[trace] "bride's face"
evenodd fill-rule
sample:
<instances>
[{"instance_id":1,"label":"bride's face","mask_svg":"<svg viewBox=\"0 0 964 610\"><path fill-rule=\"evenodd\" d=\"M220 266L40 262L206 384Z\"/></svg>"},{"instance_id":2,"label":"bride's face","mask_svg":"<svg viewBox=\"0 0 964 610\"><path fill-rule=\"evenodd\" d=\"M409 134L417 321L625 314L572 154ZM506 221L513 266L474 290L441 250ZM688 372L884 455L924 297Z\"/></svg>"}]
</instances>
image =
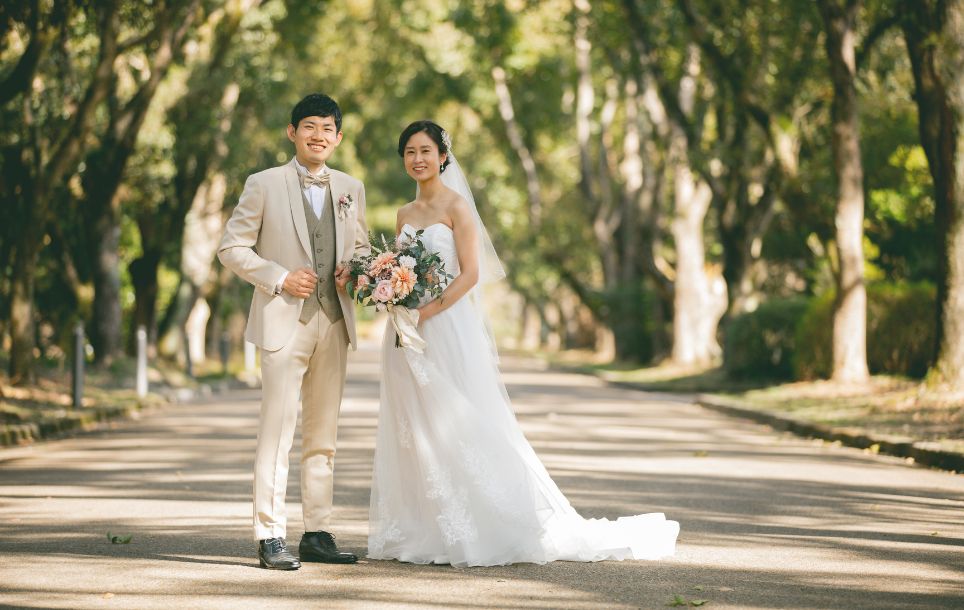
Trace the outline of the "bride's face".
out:
<instances>
[{"instance_id":1,"label":"bride's face","mask_svg":"<svg viewBox=\"0 0 964 610\"><path fill-rule=\"evenodd\" d=\"M438 145L426 132L417 132L410 137L404 149L404 163L406 171L410 177L419 182L423 182L439 175L441 165L445 159L446 155L440 155Z\"/></svg>"}]
</instances>

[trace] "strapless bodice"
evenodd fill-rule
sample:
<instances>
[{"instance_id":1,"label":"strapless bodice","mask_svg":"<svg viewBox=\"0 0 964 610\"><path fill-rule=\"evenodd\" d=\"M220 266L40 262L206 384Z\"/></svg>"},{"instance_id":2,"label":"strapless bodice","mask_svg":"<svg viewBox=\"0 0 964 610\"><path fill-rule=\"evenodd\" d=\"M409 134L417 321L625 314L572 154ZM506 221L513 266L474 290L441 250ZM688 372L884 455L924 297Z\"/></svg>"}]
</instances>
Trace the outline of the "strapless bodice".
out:
<instances>
[{"instance_id":1,"label":"strapless bodice","mask_svg":"<svg viewBox=\"0 0 964 610\"><path fill-rule=\"evenodd\" d=\"M434 223L425 227L420 239L428 251L439 253L445 267L445 271L454 277L458 275L460 270L458 260L454 234L451 228L442 223ZM402 228L401 235L409 234L413 236L418 229L406 223Z\"/></svg>"}]
</instances>

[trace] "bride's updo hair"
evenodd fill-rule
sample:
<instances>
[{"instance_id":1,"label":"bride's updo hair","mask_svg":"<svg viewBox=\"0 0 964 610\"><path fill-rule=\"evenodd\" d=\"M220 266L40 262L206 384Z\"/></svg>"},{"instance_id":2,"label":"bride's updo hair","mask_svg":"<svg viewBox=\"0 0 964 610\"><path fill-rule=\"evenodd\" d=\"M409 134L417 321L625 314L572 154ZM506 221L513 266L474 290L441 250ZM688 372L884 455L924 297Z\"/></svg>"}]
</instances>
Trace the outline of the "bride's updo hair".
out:
<instances>
[{"instance_id":1,"label":"bride's updo hair","mask_svg":"<svg viewBox=\"0 0 964 610\"><path fill-rule=\"evenodd\" d=\"M405 128L399 137L398 148L398 152L399 156L404 158L404 150L410 138L415 134L421 132L425 133L437 144L440 155L450 153L450 147L448 135L441 126L430 120L420 120L412 123ZM446 167L451 163L450 159L447 155L445 161L441 164L440 172L444 172Z\"/></svg>"}]
</instances>

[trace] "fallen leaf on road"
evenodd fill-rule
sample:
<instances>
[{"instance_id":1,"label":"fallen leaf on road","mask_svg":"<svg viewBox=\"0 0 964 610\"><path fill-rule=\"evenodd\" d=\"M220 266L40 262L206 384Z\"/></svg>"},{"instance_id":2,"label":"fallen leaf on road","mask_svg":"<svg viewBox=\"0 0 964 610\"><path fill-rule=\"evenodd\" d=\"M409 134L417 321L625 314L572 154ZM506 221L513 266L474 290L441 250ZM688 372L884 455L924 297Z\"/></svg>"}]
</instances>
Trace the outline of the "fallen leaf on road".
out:
<instances>
[{"instance_id":1,"label":"fallen leaf on road","mask_svg":"<svg viewBox=\"0 0 964 610\"><path fill-rule=\"evenodd\" d=\"M709 601L701 599L699 600L691 600L689 604L695 607L706 605L705 604Z\"/></svg>"},{"instance_id":2,"label":"fallen leaf on road","mask_svg":"<svg viewBox=\"0 0 964 610\"><path fill-rule=\"evenodd\" d=\"M709 455L707 450L700 450L696 451L692 454L696 457L706 457Z\"/></svg>"},{"instance_id":3,"label":"fallen leaf on road","mask_svg":"<svg viewBox=\"0 0 964 610\"><path fill-rule=\"evenodd\" d=\"M666 605L672 607L684 606L687 605L687 602L683 596L679 595L675 595Z\"/></svg>"},{"instance_id":4,"label":"fallen leaf on road","mask_svg":"<svg viewBox=\"0 0 964 610\"><path fill-rule=\"evenodd\" d=\"M107 592L103 594L103 598L108 599L115 597L113 596L115 595L111 592Z\"/></svg>"},{"instance_id":5,"label":"fallen leaf on road","mask_svg":"<svg viewBox=\"0 0 964 610\"><path fill-rule=\"evenodd\" d=\"M107 539L113 544L129 544L132 539L132 535L122 536L115 536L110 533L112 532L107 532Z\"/></svg>"},{"instance_id":6,"label":"fallen leaf on road","mask_svg":"<svg viewBox=\"0 0 964 610\"><path fill-rule=\"evenodd\" d=\"M720 587L717 589L721 592L726 592L733 591L734 589L730 587Z\"/></svg>"}]
</instances>

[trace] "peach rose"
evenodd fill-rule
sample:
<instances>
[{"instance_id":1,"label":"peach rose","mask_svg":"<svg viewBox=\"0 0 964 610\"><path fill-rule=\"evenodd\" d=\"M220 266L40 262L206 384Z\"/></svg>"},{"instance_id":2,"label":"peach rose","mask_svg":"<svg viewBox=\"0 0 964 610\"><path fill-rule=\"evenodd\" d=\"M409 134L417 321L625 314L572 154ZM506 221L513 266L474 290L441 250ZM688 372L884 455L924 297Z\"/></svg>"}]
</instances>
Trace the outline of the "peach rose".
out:
<instances>
[{"instance_id":1,"label":"peach rose","mask_svg":"<svg viewBox=\"0 0 964 610\"><path fill-rule=\"evenodd\" d=\"M392 252L383 252L376 257L369 266L369 274L376 277L386 270L391 268L395 261L396 253Z\"/></svg>"},{"instance_id":2,"label":"peach rose","mask_svg":"<svg viewBox=\"0 0 964 610\"><path fill-rule=\"evenodd\" d=\"M367 275L362 274L358 276L356 280L356 284L358 288L363 288L367 286L371 283L371 278Z\"/></svg>"},{"instance_id":3,"label":"peach rose","mask_svg":"<svg viewBox=\"0 0 964 610\"><path fill-rule=\"evenodd\" d=\"M394 296L394 292L392 286L392 282L389 280L381 280L376 285L372 294L372 298L377 301L384 303L389 302Z\"/></svg>"},{"instance_id":4,"label":"peach rose","mask_svg":"<svg viewBox=\"0 0 964 610\"><path fill-rule=\"evenodd\" d=\"M391 284L394 291L400 297L405 298L412 290L416 283L416 273L410 267L404 266L394 268L391 279Z\"/></svg>"}]
</instances>

